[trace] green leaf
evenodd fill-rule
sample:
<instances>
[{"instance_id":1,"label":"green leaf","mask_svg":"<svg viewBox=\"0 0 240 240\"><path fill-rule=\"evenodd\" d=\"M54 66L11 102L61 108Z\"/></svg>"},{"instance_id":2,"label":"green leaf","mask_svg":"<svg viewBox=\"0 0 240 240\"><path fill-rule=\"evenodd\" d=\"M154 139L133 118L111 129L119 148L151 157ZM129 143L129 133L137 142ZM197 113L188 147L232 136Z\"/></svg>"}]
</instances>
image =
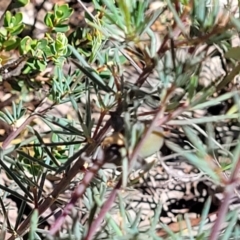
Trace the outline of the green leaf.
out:
<instances>
[{"instance_id":1,"label":"green leaf","mask_svg":"<svg viewBox=\"0 0 240 240\"><path fill-rule=\"evenodd\" d=\"M29 235L29 239L32 240L36 239L35 236L36 230L37 232L38 218L38 210L36 209L35 208L31 217L31 224Z\"/></svg>"},{"instance_id":2,"label":"green leaf","mask_svg":"<svg viewBox=\"0 0 240 240\"><path fill-rule=\"evenodd\" d=\"M20 42L20 51L24 54L25 54L32 50L32 46L31 48L32 42L33 40L28 36L24 37Z\"/></svg>"},{"instance_id":3,"label":"green leaf","mask_svg":"<svg viewBox=\"0 0 240 240\"><path fill-rule=\"evenodd\" d=\"M21 24L23 19L23 14L20 12L18 12L17 14L16 12L15 19L14 23L17 25L17 24Z\"/></svg>"},{"instance_id":4,"label":"green leaf","mask_svg":"<svg viewBox=\"0 0 240 240\"><path fill-rule=\"evenodd\" d=\"M27 63L27 67L25 68L24 73L28 73L32 71L33 70L44 71L46 67L47 63L43 60L38 59L34 58L30 58L32 59L29 59Z\"/></svg>"},{"instance_id":5,"label":"green leaf","mask_svg":"<svg viewBox=\"0 0 240 240\"><path fill-rule=\"evenodd\" d=\"M46 25L47 26L50 28L53 28L54 27L53 20L54 16L53 13L47 13L44 19L44 22Z\"/></svg>"},{"instance_id":6,"label":"green leaf","mask_svg":"<svg viewBox=\"0 0 240 240\"><path fill-rule=\"evenodd\" d=\"M12 15L10 11L8 11L5 13L4 22L4 27L8 27L10 25L11 21Z\"/></svg>"},{"instance_id":7,"label":"green leaf","mask_svg":"<svg viewBox=\"0 0 240 240\"><path fill-rule=\"evenodd\" d=\"M57 33L55 45L55 48L58 54L59 55L63 53L64 54L66 53L68 45L67 46L68 42L67 37L65 35L61 33Z\"/></svg>"},{"instance_id":8,"label":"green leaf","mask_svg":"<svg viewBox=\"0 0 240 240\"><path fill-rule=\"evenodd\" d=\"M1 28L0 31L0 38L6 39L4 38L6 37L8 33L6 29L5 28Z\"/></svg>"},{"instance_id":9,"label":"green leaf","mask_svg":"<svg viewBox=\"0 0 240 240\"><path fill-rule=\"evenodd\" d=\"M20 25L18 25L12 28L9 28L9 32L10 32L12 36L16 36L20 34L23 30L24 29L24 25L22 24Z\"/></svg>"},{"instance_id":10,"label":"green leaf","mask_svg":"<svg viewBox=\"0 0 240 240\"><path fill-rule=\"evenodd\" d=\"M234 16L230 15L230 19L232 24L236 27L239 32L240 29L240 22L239 18L235 18Z\"/></svg>"},{"instance_id":11,"label":"green leaf","mask_svg":"<svg viewBox=\"0 0 240 240\"><path fill-rule=\"evenodd\" d=\"M64 4L60 6L56 4L54 7L54 12L55 18L56 18L58 22L63 21L64 21L71 16L71 15L73 11L71 8L69 8L67 4Z\"/></svg>"},{"instance_id":12,"label":"green leaf","mask_svg":"<svg viewBox=\"0 0 240 240\"><path fill-rule=\"evenodd\" d=\"M230 59L231 58L235 60L240 60L240 47L233 47L231 48L226 52L224 56L225 56L225 57Z\"/></svg>"},{"instance_id":13,"label":"green leaf","mask_svg":"<svg viewBox=\"0 0 240 240\"><path fill-rule=\"evenodd\" d=\"M49 48L53 56L57 55L57 52L55 47L55 43L51 43L49 46Z\"/></svg>"},{"instance_id":14,"label":"green leaf","mask_svg":"<svg viewBox=\"0 0 240 240\"><path fill-rule=\"evenodd\" d=\"M8 41L4 42L4 43L3 45L6 50L9 51L17 48L20 42L20 39L14 38L9 39Z\"/></svg>"},{"instance_id":15,"label":"green leaf","mask_svg":"<svg viewBox=\"0 0 240 240\"><path fill-rule=\"evenodd\" d=\"M63 33L69 30L69 25L64 24L60 25L62 24L59 24L57 25L52 29L56 32L62 32Z\"/></svg>"},{"instance_id":16,"label":"green leaf","mask_svg":"<svg viewBox=\"0 0 240 240\"><path fill-rule=\"evenodd\" d=\"M9 8L10 9L19 8L23 7L29 3L29 0L12 0L12 2Z\"/></svg>"}]
</instances>

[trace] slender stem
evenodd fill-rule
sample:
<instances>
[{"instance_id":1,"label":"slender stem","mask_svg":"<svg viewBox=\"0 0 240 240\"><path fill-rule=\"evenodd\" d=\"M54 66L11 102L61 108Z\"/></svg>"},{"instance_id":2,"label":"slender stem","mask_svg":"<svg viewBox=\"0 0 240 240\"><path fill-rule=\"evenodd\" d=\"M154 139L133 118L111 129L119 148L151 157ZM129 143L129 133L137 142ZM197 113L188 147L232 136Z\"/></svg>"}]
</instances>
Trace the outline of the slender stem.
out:
<instances>
[{"instance_id":1,"label":"slender stem","mask_svg":"<svg viewBox=\"0 0 240 240\"><path fill-rule=\"evenodd\" d=\"M187 106L189 105L185 103L174 112L173 113L159 119L159 116L162 111L163 107L160 107L158 112L141 140L134 150L129 160L129 165L130 167L134 165L135 160L136 160L141 147L144 143L144 142L147 137L151 132L153 127L157 124L161 125L163 124L173 117L175 117L179 114L186 110ZM109 198L106 201L102 207L98 216L89 228L86 236L83 240L91 240L94 235L100 226L100 225L106 214L111 208L112 205L115 200L117 193L117 192L120 188L122 183L122 179L121 177L115 187L110 194ZM168 92L168 94L166 94L165 101L163 101L163 103L167 101L168 98L171 94L174 88L170 88Z\"/></svg>"},{"instance_id":2,"label":"slender stem","mask_svg":"<svg viewBox=\"0 0 240 240\"><path fill-rule=\"evenodd\" d=\"M59 231L63 224L66 218L66 217L70 215L71 211L78 200L78 199L82 197L86 189L94 177L95 175L104 163L104 155L103 153L100 157L89 170L88 170L84 176L83 180L81 182L76 188L73 193L71 199L67 205L65 206L63 211L61 215L52 226L50 230L50 234L53 235L57 233ZM99 153L98 157L100 155Z\"/></svg>"},{"instance_id":3,"label":"slender stem","mask_svg":"<svg viewBox=\"0 0 240 240\"><path fill-rule=\"evenodd\" d=\"M94 222L93 222L89 228L86 237L85 236L84 240L91 240L93 237L95 233L98 229L107 212L110 210L113 203L114 202L117 195L117 193L121 186L122 182L122 177L118 182L114 189L112 191L109 197L102 207L100 212L98 216Z\"/></svg>"},{"instance_id":4,"label":"slender stem","mask_svg":"<svg viewBox=\"0 0 240 240\"><path fill-rule=\"evenodd\" d=\"M233 168L233 171L230 178L229 183L225 188L224 194L224 198L223 203L222 203L218 212L218 216L215 222L210 235L209 240L215 240L219 239L219 233L221 229L221 226L227 213L231 198L233 197L235 193L234 189L237 182L236 179L237 179L240 168L240 158L239 158L235 168Z\"/></svg>"},{"instance_id":5,"label":"slender stem","mask_svg":"<svg viewBox=\"0 0 240 240\"><path fill-rule=\"evenodd\" d=\"M50 195L40 204L38 209L39 213L39 216L41 216L56 200L61 192L68 186L71 181L79 172L82 168L85 161L79 154L79 153L83 152L81 148L75 155L74 159L78 157L78 159L73 165L67 173L62 179L58 185L56 185L54 189ZM101 139L110 125L110 120L108 120L105 125L99 132L99 133L96 137L96 139L94 139L96 143L90 144L86 146L86 155L90 155L93 150L94 150L95 146L99 140L100 139ZM29 215L22 223L19 227L17 231L16 231L19 236L21 236L26 232L29 227L32 215L30 213ZM13 240L15 239L15 235L13 235L7 240ZM69 165L73 160L70 161L65 167Z\"/></svg>"}]
</instances>

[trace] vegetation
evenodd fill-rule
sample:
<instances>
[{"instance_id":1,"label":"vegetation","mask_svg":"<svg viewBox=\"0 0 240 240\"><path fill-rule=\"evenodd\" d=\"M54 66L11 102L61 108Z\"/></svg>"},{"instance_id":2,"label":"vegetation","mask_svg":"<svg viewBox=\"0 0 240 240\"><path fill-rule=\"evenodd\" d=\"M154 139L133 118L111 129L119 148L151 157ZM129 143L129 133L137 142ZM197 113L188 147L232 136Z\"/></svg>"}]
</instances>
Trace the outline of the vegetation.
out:
<instances>
[{"instance_id":1,"label":"vegetation","mask_svg":"<svg viewBox=\"0 0 240 240\"><path fill-rule=\"evenodd\" d=\"M183 1L160 1L157 8L150 9L150 1L142 0L92 0L95 11L91 12L85 9L85 27L70 27L69 20L74 11L68 4L55 4L52 11L44 16L45 31L40 38L23 33L27 28L23 21L22 6L28 5L28 1L18 0L4 15L3 26L0 30L1 91L12 99L12 106L2 98L0 104L1 141L0 168L11 182L0 184L0 212L4 219L1 226L0 239L4 239L11 234L10 239L103 239L186 239L186 230L189 239L226 239L239 237L239 227L237 223L237 212L228 208L238 183L238 172L240 168L239 119L239 60L240 50L235 41L239 34L240 22L237 14L239 6L222 5L220 1L187 0ZM155 209L149 209L150 218L147 227L142 226L143 209L132 207L136 214L131 214L127 206L131 206L124 194L134 188L141 188L142 179L158 166L167 163L183 160L194 167L200 181L211 183L212 190L208 192L200 215L196 220L180 215L177 232L173 226L159 221L165 205L160 200ZM138 157L156 126L161 126L161 155L153 162L148 163ZM218 187L225 198L218 206L218 216L211 229L206 231L207 221L212 215L211 209ZM20 199L17 219L14 226L9 220L11 211L6 202L8 197ZM106 169L106 164L114 165L110 174ZM14 60L10 59L11 54L17 52L19 57ZM224 231L221 226L226 220L228 224ZM33 209L24 217L30 205ZM55 109L60 109L60 114L56 113ZM51 189L46 189L50 181ZM195 233L195 225L200 226ZM79 6L84 6L82 2L78 1ZM155 176L156 184L160 184ZM175 177L168 173L171 179ZM139 196L139 202L144 200Z\"/></svg>"}]
</instances>

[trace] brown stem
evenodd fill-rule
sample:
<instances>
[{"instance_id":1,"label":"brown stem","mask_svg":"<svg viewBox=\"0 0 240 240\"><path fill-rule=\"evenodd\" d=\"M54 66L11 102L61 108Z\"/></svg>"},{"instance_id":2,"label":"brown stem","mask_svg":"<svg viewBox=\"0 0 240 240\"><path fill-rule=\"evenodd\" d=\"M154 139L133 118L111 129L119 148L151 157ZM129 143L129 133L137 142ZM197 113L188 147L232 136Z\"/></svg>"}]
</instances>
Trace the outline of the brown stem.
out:
<instances>
[{"instance_id":1,"label":"brown stem","mask_svg":"<svg viewBox=\"0 0 240 240\"><path fill-rule=\"evenodd\" d=\"M215 240L219 239L219 233L221 229L221 226L227 213L231 198L234 196L234 192L235 186L237 182L236 179L237 179L240 168L240 157L234 169L233 167L233 171L229 180L229 184L225 187L223 204L222 203L218 212L218 216L215 222L210 235L209 240Z\"/></svg>"},{"instance_id":2,"label":"brown stem","mask_svg":"<svg viewBox=\"0 0 240 240\"><path fill-rule=\"evenodd\" d=\"M100 113L100 118L99 116L98 122L96 128L92 137L94 139L96 136L102 123L103 119L106 114L106 111L105 110Z\"/></svg>"},{"instance_id":3,"label":"brown stem","mask_svg":"<svg viewBox=\"0 0 240 240\"><path fill-rule=\"evenodd\" d=\"M80 156L60 182L54 189L50 195L39 205L39 216L41 216L56 200L61 192L68 186L71 181L79 172L79 170L83 168L84 160L81 156ZM95 143L87 145L86 148L86 155L90 155L94 150L96 145L98 142L103 136L110 125L110 120L108 120L103 128L100 130L98 135L96 136ZM31 213L22 223L19 227L17 231L16 231L19 236L21 236L28 230L30 223L31 217ZM13 240L15 239L15 235L13 235L7 240ZM82 149L75 154L73 155L79 156L78 152L79 153L81 153ZM65 165L67 166L72 163L71 162Z\"/></svg>"},{"instance_id":4,"label":"brown stem","mask_svg":"<svg viewBox=\"0 0 240 240\"><path fill-rule=\"evenodd\" d=\"M104 163L104 158L105 158L104 154L100 155L99 153L98 157L99 157L92 167L87 171L81 183L77 186L72 195L70 202L65 206L62 214L61 215L52 226L50 230L50 234L53 235L55 235L60 229L64 222L66 217L71 213L71 211L74 207L74 206L80 197L81 198L85 191L88 186L94 177L95 175L102 166Z\"/></svg>"},{"instance_id":5,"label":"brown stem","mask_svg":"<svg viewBox=\"0 0 240 240\"><path fill-rule=\"evenodd\" d=\"M27 118L24 122L17 130L12 132L3 143L2 145L2 149L4 149L9 145L11 141L17 137L26 126L27 125L36 117L35 115L31 115L31 116Z\"/></svg>"},{"instance_id":6,"label":"brown stem","mask_svg":"<svg viewBox=\"0 0 240 240\"><path fill-rule=\"evenodd\" d=\"M129 163L130 169L132 165L133 167L135 160L136 162L137 157L142 145L143 145L145 140L152 130L152 128L156 126L156 124L161 125L165 123L173 117L175 117L179 114L186 110L187 106L189 105L185 103L174 112L173 113L159 119L160 113L162 113L164 106L174 89L174 87L173 87L171 88L170 88L160 108L158 112L147 130L137 146L136 147L131 155L129 161ZM115 200L117 193L117 192L120 188L122 183L122 179L121 177L113 190L110 194L109 198L106 201L102 207L98 216L89 228L86 236L84 240L88 240L92 239L92 238L98 229L102 221L106 214L111 208L112 205Z\"/></svg>"},{"instance_id":7,"label":"brown stem","mask_svg":"<svg viewBox=\"0 0 240 240\"><path fill-rule=\"evenodd\" d=\"M106 201L102 207L100 212L98 216L94 222L90 226L86 236L84 239L85 240L91 240L93 237L95 233L100 225L106 214L110 210L113 203L114 202L117 195L117 193L121 186L122 182L122 178L120 178L117 184L113 190L112 191L109 197Z\"/></svg>"}]
</instances>

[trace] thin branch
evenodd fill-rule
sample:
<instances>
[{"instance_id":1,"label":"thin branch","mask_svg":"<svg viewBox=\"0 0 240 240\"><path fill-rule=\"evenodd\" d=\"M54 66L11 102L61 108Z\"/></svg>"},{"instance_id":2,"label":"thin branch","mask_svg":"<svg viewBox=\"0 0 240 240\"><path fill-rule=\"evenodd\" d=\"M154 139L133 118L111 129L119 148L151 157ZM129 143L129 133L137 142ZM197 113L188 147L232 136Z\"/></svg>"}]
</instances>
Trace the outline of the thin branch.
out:
<instances>
[{"instance_id":1,"label":"thin branch","mask_svg":"<svg viewBox=\"0 0 240 240\"><path fill-rule=\"evenodd\" d=\"M83 149L81 149L73 155L75 160L78 156L78 159L73 165L67 173L62 179L55 187L51 194L39 205L39 216L41 216L57 199L59 195L69 184L74 177L79 173L80 169L82 169L84 162L84 160L81 155ZM105 125L99 132L99 133L96 137L95 141L93 144L89 144L84 148L87 154L88 155L92 154L91 153L95 148L95 146L103 136L110 125L110 120L108 120ZM30 223L32 215L30 213L28 216L22 223L16 232L17 232L18 236L21 236L28 230ZM68 166L73 162L73 158L71 158L71 161L66 161L68 162L67 166ZM7 240L13 240L15 239L15 235L13 235Z\"/></svg>"},{"instance_id":2,"label":"thin branch","mask_svg":"<svg viewBox=\"0 0 240 240\"><path fill-rule=\"evenodd\" d=\"M148 136L149 135L156 124L160 126L168 121L173 117L175 117L185 111L189 104L185 103L175 111L167 116L163 117L159 119L159 116L162 111L162 108L160 107L158 112L141 140L134 150L129 160L129 167L131 170L131 165L132 167L137 159L137 158L142 145L143 145ZM111 208L112 205L115 200L117 193L117 192L120 188L122 183L122 179L121 177L107 200L102 207L98 216L89 228L86 236L83 240L88 240L92 239L92 238L100 226L100 225L106 214ZM169 94L166 94L165 102L163 99L163 105L168 98L170 96L173 89L169 89Z\"/></svg>"},{"instance_id":3,"label":"thin branch","mask_svg":"<svg viewBox=\"0 0 240 240\"><path fill-rule=\"evenodd\" d=\"M91 240L93 237L95 233L98 229L98 228L102 222L106 214L110 210L113 203L114 202L117 195L117 193L121 186L122 182L122 178L120 178L117 184L113 190L112 190L110 195L109 197L102 207L100 212L98 216L94 222L91 225L84 240Z\"/></svg>"},{"instance_id":4,"label":"thin branch","mask_svg":"<svg viewBox=\"0 0 240 240\"><path fill-rule=\"evenodd\" d=\"M229 181L229 183L225 188L224 194L224 198L223 203L222 203L218 212L218 216L215 222L211 232L209 240L215 240L219 239L219 231L220 233L222 223L223 223L228 210L229 205L232 197L234 196L235 192L235 188L237 183L238 175L240 168L240 158L239 158L235 168L233 168L233 171Z\"/></svg>"},{"instance_id":5,"label":"thin branch","mask_svg":"<svg viewBox=\"0 0 240 240\"><path fill-rule=\"evenodd\" d=\"M84 176L83 180L81 182L76 188L73 193L71 199L67 205L65 206L63 211L61 215L52 226L49 233L52 235L54 235L59 231L63 224L66 218L66 217L70 215L71 211L78 200L78 199L82 197L86 189L96 174L105 162L105 153L104 155L103 151L99 151L98 158L94 163L92 167L90 167Z\"/></svg>"}]
</instances>

